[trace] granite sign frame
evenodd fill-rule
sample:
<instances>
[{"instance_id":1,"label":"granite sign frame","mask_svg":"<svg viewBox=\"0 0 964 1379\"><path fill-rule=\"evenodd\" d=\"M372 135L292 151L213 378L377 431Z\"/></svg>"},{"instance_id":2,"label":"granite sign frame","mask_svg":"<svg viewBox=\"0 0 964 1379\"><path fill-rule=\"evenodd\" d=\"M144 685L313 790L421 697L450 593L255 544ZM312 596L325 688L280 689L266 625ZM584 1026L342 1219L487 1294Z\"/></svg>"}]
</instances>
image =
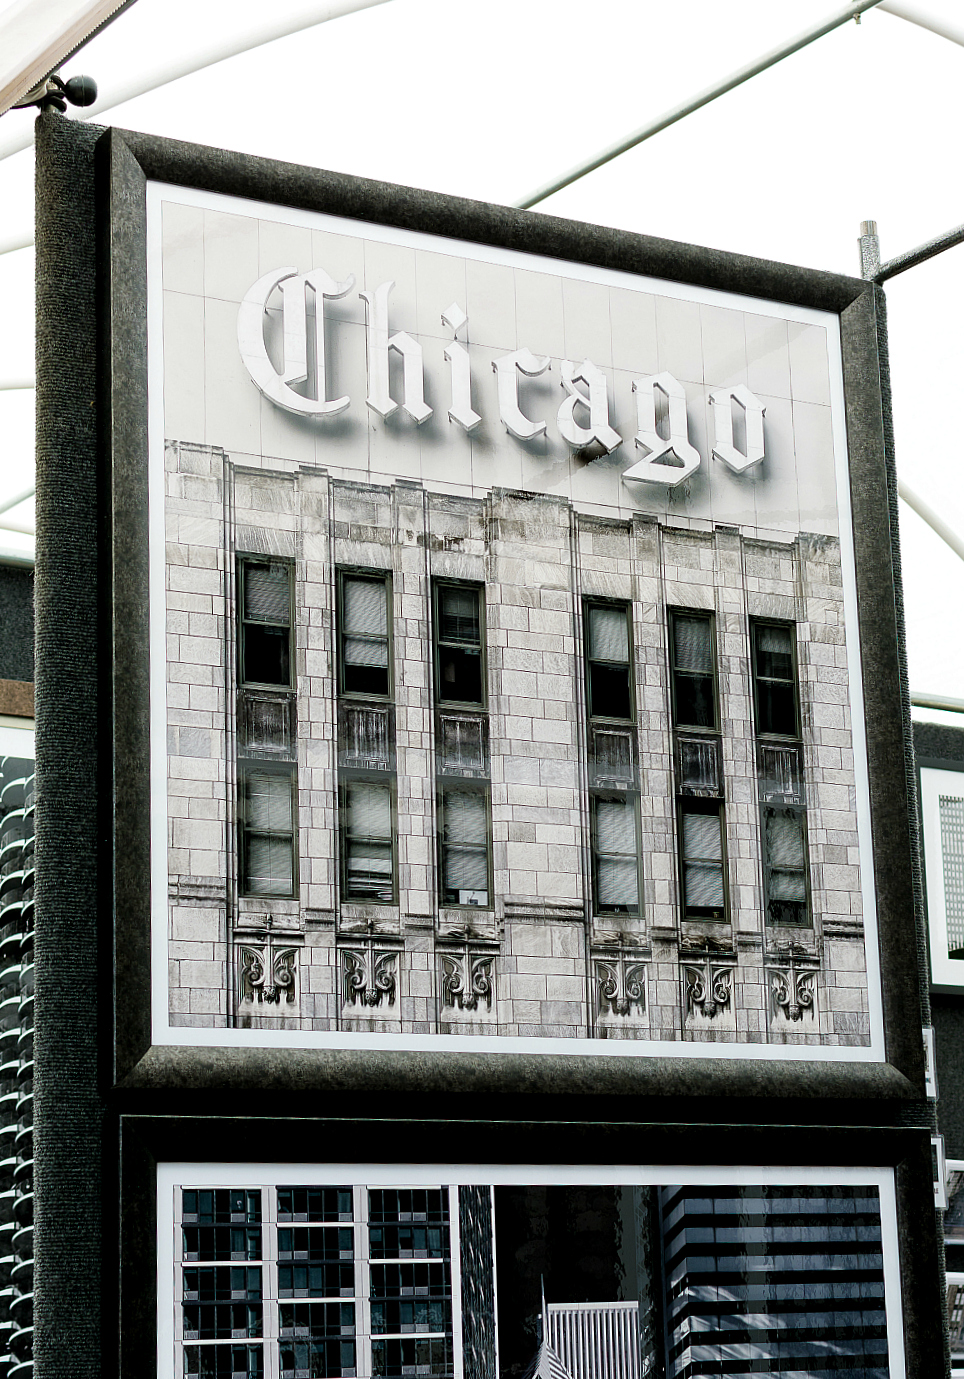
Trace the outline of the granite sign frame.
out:
<instances>
[{"instance_id":1,"label":"granite sign frame","mask_svg":"<svg viewBox=\"0 0 964 1379\"><path fill-rule=\"evenodd\" d=\"M801 1063L813 1074L832 1064L858 1080L899 1069L917 1080L921 1057L905 997L913 988L908 930L899 918L906 886L897 859L910 857L906 822L894 802L906 798L892 555L891 515L885 497L886 456L881 427L875 293L864 283L496 208L208 151L113 130L100 141L104 214L103 382L109 392L110 438L104 457L112 493L112 689L116 803L114 814L116 964L125 977L125 998L117 1013L118 1064L132 1070L145 1055L177 1063L191 1048L226 1049L253 1067L285 1052L319 1071L397 1063L405 1050L416 1051L443 1077L482 1058L489 1076L524 1067L540 1080L586 1059L616 1085L641 1087L662 1080L653 1054L666 1055L665 1073L675 1086L681 1064L694 1065L683 1081L697 1085L716 1060L744 1066L751 1083L756 1060L785 1066L787 1088ZM664 1040L501 1038L480 1033L405 1034L371 1025L360 1033L287 1030L266 1005L244 1029L206 1029L199 1020L168 1024L155 996L152 1022L150 987L162 979L161 951L150 952L150 894L144 880L159 856L143 827L153 799L142 769L127 769L149 756L150 566L144 551L151 546L148 493L147 440L160 379L147 384L158 350L149 356L145 332L151 316L147 229L149 183L184 207L221 196L275 204L282 219L318 214L358 223L377 239L434 234L459 241L478 258L568 263L585 279L641 274L682 299L738 290L760 310L779 300L796 320L827 312L839 320L842 360L838 396L846 421L856 565L855 606L863 673L853 701L866 700L868 776L862 832L865 880L873 873L878 910L878 940L867 945L873 1027L868 1038L805 1037L733 1039L725 1034ZM263 977L273 943L269 922L253 956L253 971ZM784 934L788 969L806 966L809 954L796 951L792 934ZM692 966L714 964L713 946L697 937ZM589 397L591 380L573 370L567 394ZM605 584L584 587L585 596L606 598ZM736 455L750 458L752 425ZM746 411L745 400L735 396L729 411ZM808 1004L789 991L788 1009ZM699 615L705 603L697 593L690 604ZM718 443L714 474L725 469ZM874 999L879 951L880 1001ZM851 667L858 636L850 629ZM592 958L613 957L603 946Z\"/></svg>"}]
</instances>

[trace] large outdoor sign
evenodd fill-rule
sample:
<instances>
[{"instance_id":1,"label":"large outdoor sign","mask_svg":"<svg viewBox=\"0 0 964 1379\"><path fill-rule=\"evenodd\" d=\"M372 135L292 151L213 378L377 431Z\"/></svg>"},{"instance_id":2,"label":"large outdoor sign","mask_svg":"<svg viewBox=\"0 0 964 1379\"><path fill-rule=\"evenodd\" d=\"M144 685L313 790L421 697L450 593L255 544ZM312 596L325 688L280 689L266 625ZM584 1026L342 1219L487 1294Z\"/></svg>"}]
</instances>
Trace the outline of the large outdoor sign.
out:
<instances>
[{"instance_id":1,"label":"large outdoor sign","mask_svg":"<svg viewBox=\"0 0 964 1379\"><path fill-rule=\"evenodd\" d=\"M896 482L886 443L875 286L861 281L44 116L38 132L38 474L36 1026L36 1355L95 1370L109 1350L125 1376L343 1374L475 1379L675 1376L744 1361L796 1372L823 1354L890 1379L940 1372L944 1354L920 995L895 549ZM946 891L955 884L955 810L940 804ZM591 1373L579 1357L595 1335L608 1338ZM725 1271L736 1312L713 1300Z\"/></svg>"},{"instance_id":2,"label":"large outdoor sign","mask_svg":"<svg viewBox=\"0 0 964 1379\"><path fill-rule=\"evenodd\" d=\"M154 183L147 188L151 547L152 890L155 1040L164 1042L591 1052L879 1060L883 1051L876 902L838 314L483 243Z\"/></svg>"}]
</instances>

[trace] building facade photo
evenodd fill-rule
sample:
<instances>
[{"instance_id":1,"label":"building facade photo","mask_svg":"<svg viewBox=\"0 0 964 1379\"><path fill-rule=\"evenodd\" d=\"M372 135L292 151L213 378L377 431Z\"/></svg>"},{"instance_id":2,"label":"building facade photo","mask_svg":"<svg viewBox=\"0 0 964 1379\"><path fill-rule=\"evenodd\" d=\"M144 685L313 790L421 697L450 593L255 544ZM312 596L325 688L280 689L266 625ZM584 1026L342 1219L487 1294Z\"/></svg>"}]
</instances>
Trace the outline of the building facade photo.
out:
<instances>
[{"instance_id":1,"label":"building facade photo","mask_svg":"<svg viewBox=\"0 0 964 1379\"><path fill-rule=\"evenodd\" d=\"M879 1038L872 876L855 602L849 566L838 344L826 317L535 258L321 217L279 213L166 189L151 200L150 234L159 274L153 327L166 372L152 490L166 517L166 548L156 550L152 616L166 631L165 721L155 704L155 734L166 732L168 901L155 897L155 926L168 930L170 1028L762 1045L868 1050Z\"/></svg>"}]
</instances>

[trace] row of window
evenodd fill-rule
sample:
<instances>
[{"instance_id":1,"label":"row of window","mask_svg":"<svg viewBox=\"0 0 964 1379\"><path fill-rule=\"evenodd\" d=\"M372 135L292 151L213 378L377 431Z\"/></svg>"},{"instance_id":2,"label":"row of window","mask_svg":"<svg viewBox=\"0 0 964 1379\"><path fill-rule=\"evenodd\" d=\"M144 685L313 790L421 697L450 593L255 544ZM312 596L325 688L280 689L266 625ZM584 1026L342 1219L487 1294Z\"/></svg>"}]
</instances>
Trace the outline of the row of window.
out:
<instances>
[{"instance_id":1,"label":"row of window","mask_svg":"<svg viewBox=\"0 0 964 1379\"><path fill-rule=\"evenodd\" d=\"M391 575L341 571L338 583L338 695L387 700L392 696ZM293 690L291 564L244 559L240 566L240 684L275 690ZM479 708L486 704L484 593L483 586L437 582L433 585L433 636L436 702ZM589 717L633 722L635 707L630 604L611 601L585 601L585 631ZM673 611L669 638L673 724L701 730L720 730L713 615ZM751 622L751 657L757 732L764 736L798 739L799 727L793 630L790 624Z\"/></svg>"},{"instance_id":2,"label":"row of window","mask_svg":"<svg viewBox=\"0 0 964 1379\"><path fill-rule=\"evenodd\" d=\"M293 896L297 882L292 583L291 562L242 559L239 568L239 747L241 891L250 896ZM397 841L392 664L391 576L382 572L340 571L338 579L337 629L339 805L342 896L347 901L393 903L397 900ZM432 592L440 903L488 909L491 895L491 826L486 699L484 586L437 581ZM594 909L599 914L639 915L641 891L639 783L631 604L591 598L584 603L585 675L588 720ZM715 620L711 613L673 610L669 622L669 659L682 911L685 920L720 922L728 918L724 780ZM755 620L750 625L751 664L768 921L778 925L808 923L809 892L795 631L792 624Z\"/></svg>"}]
</instances>

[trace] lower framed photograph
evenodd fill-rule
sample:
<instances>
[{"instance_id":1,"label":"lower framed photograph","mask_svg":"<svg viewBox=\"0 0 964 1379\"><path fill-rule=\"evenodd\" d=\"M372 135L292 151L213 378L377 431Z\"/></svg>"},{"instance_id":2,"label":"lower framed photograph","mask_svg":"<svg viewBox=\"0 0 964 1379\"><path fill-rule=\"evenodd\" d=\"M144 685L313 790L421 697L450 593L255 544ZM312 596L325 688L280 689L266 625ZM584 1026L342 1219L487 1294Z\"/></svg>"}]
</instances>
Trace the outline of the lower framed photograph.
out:
<instances>
[{"instance_id":1,"label":"lower framed photograph","mask_svg":"<svg viewBox=\"0 0 964 1379\"><path fill-rule=\"evenodd\" d=\"M803 1374L812 1379L859 1373L862 1379L905 1379L894 1171L860 1167L467 1165L163 1163L157 1169L158 1379L498 1379L700 1379L707 1375Z\"/></svg>"}]
</instances>

